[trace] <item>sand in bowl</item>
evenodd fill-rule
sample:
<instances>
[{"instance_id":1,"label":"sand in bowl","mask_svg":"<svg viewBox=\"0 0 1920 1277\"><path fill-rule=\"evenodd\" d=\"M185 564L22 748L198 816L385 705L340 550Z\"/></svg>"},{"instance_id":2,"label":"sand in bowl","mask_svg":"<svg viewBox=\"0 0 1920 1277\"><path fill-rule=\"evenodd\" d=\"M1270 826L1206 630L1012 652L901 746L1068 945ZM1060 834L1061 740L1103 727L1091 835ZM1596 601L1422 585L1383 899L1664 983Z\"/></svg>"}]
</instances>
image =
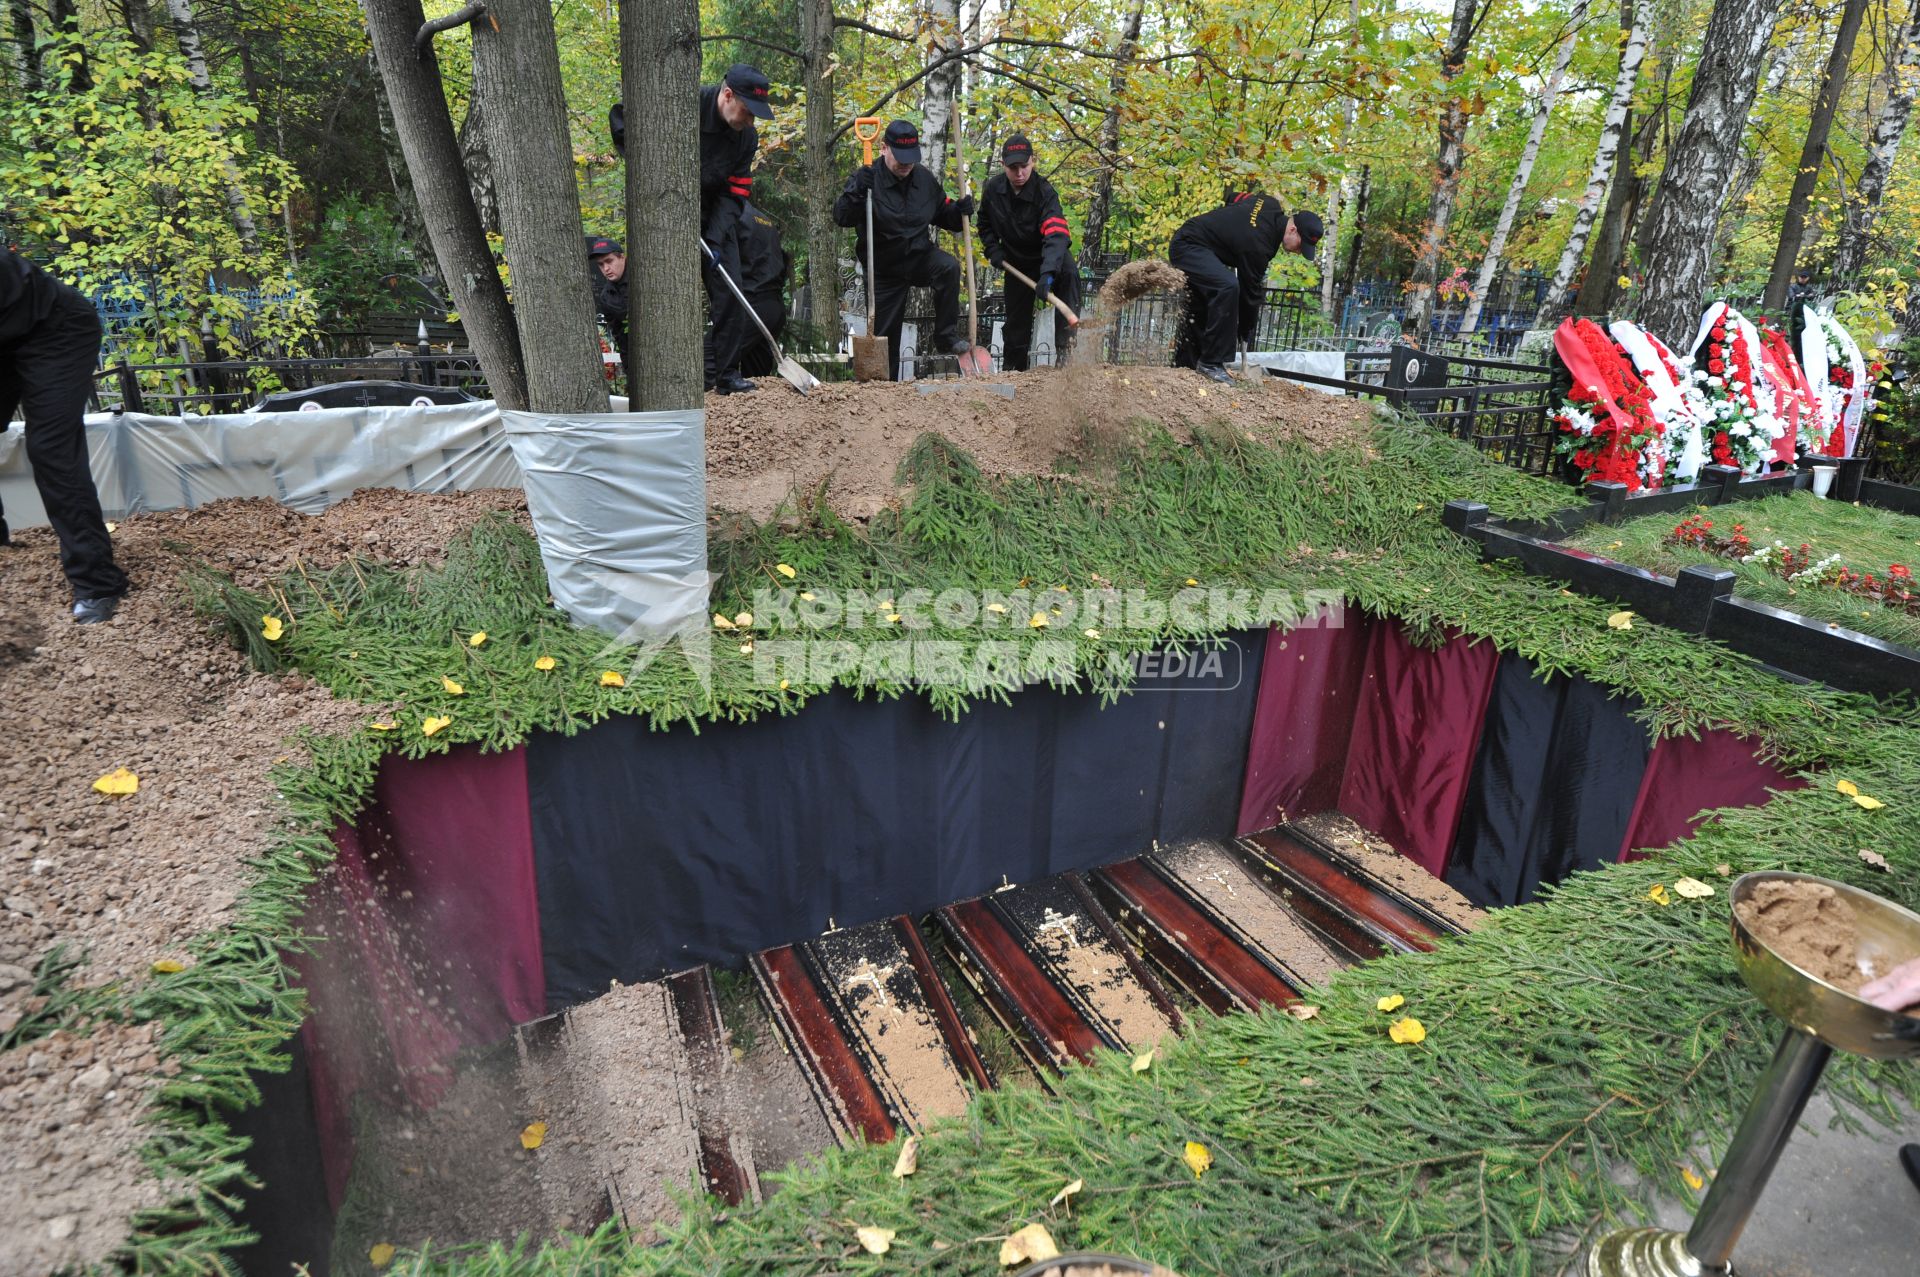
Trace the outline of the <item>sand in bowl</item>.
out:
<instances>
[{"instance_id":1,"label":"sand in bowl","mask_svg":"<svg viewBox=\"0 0 1920 1277\"><path fill-rule=\"evenodd\" d=\"M1733 910L1748 931L1794 967L1853 994L1870 977L1859 968L1857 952L1858 939L1853 909L1828 886L1814 882L1774 880L1757 883L1748 897L1736 903Z\"/></svg>"}]
</instances>

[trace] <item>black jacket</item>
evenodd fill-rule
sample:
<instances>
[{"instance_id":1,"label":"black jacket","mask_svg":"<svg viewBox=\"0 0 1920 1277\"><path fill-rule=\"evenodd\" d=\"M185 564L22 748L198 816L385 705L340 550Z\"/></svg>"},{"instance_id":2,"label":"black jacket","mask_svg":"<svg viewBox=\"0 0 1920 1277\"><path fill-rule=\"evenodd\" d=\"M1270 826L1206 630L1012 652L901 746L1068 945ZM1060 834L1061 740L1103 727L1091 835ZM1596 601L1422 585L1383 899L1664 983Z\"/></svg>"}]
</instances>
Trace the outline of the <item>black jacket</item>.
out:
<instances>
[{"instance_id":1,"label":"black jacket","mask_svg":"<svg viewBox=\"0 0 1920 1277\"><path fill-rule=\"evenodd\" d=\"M895 178L881 156L870 166L855 170L834 205L834 220L839 226L856 228L859 259L863 265L867 261L865 191L871 188L877 265L882 278L918 264L933 248L932 237L926 232L930 224L958 234L964 222L959 203L947 197L940 182L922 165L915 165L904 179Z\"/></svg>"},{"instance_id":2,"label":"black jacket","mask_svg":"<svg viewBox=\"0 0 1920 1277\"><path fill-rule=\"evenodd\" d=\"M1239 275L1239 332L1244 335L1252 332L1264 294L1265 278L1268 266L1279 251L1289 217L1272 197L1260 194L1242 194L1223 206L1189 219L1175 232L1172 243L1203 247Z\"/></svg>"},{"instance_id":3,"label":"black jacket","mask_svg":"<svg viewBox=\"0 0 1920 1277\"><path fill-rule=\"evenodd\" d=\"M765 213L749 203L743 206L739 238L741 278L738 282L743 292L751 299L760 294L781 292L787 278L790 259L783 249L778 225Z\"/></svg>"},{"instance_id":4,"label":"black jacket","mask_svg":"<svg viewBox=\"0 0 1920 1277\"><path fill-rule=\"evenodd\" d=\"M751 196L751 167L757 152L757 127L750 121L745 129L735 132L718 113L717 100L721 85L701 89L699 113L700 127L700 175L702 235L713 241L737 221L740 206ZM609 127L615 147L624 155L625 129L624 104L617 103L609 110Z\"/></svg>"},{"instance_id":5,"label":"black jacket","mask_svg":"<svg viewBox=\"0 0 1920 1277\"><path fill-rule=\"evenodd\" d=\"M989 260L1008 260L1035 279L1041 274L1064 274L1070 263L1071 239L1056 190L1037 172L1017 192L1004 172L989 179L983 191L976 223L982 246Z\"/></svg>"},{"instance_id":6,"label":"black jacket","mask_svg":"<svg viewBox=\"0 0 1920 1277\"><path fill-rule=\"evenodd\" d=\"M48 318L63 293L79 294L39 269L33 263L0 244L0 347L13 344L23 339Z\"/></svg>"}]
</instances>

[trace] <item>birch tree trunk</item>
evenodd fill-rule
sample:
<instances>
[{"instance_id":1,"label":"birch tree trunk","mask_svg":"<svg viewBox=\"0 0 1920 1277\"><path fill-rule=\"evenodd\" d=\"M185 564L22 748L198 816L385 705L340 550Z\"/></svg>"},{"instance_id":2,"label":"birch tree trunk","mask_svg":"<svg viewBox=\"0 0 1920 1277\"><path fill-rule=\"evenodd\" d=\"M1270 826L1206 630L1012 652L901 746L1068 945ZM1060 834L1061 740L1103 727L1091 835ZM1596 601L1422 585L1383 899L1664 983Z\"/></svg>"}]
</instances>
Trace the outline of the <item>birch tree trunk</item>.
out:
<instances>
[{"instance_id":1,"label":"birch tree trunk","mask_svg":"<svg viewBox=\"0 0 1920 1277\"><path fill-rule=\"evenodd\" d=\"M1348 168L1343 173L1340 181L1330 194L1324 219L1319 265L1321 276L1321 310L1324 318L1334 319L1335 270L1341 218L1346 205L1351 201L1355 183L1354 175ZM1345 161L1358 108L1357 98L1350 95L1344 103L1338 152ZM1357 29L1360 15L1359 0L1349 0L1349 26Z\"/></svg>"},{"instance_id":2,"label":"birch tree trunk","mask_svg":"<svg viewBox=\"0 0 1920 1277\"><path fill-rule=\"evenodd\" d=\"M1876 116L1868 146L1868 158L1845 205L1845 214L1831 275L1831 284L1836 291L1848 289L1857 281L1867 254L1872 227L1913 108L1916 86L1920 79L1920 3L1916 3L1905 27L1897 33L1894 55L1884 78L1886 96Z\"/></svg>"},{"instance_id":3,"label":"birch tree trunk","mask_svg":"<svg viewBox=\"0 0 1920 1277\"><path fill-rule=\"evenodd\" d=\"M1719 0L1711 15L1682 123L1670 148L1653 207L1643 263L1647 286L1640 295L1639 318L1642 325L1676 348L1689 343L1711 279L1712 251L1721 200L1736 163L1747 114L1753 101L1763 59L1778 12L1779 0Z\"/></svg>"},{"instance_id":4,"label":"birch tree trunk","mask_svg":"<svg viewBox=\"0 0 1920 1277\"><path fill-rule=\"evenodd\" d=\"M1603 119L1600 137L1574 222L1537 320L1539 327L1550 326L1565 314L1573 291L1572 281L1586 250L1588 237L1600 207L1628 119L1633 96L1647 45L1646 25L1631 6L1625 6L1621 17L1630 23L1612 95Z\"/></svg>"},{"instance_id":5,"label":"birch tree trunk","mask_svg":"<svg viewBox=\"0 0 1920 1277\"><path fill-rule=\"evenodd\" d=\"M620 0L622 86L630 120L656 122L657 127L637 128L628 133L626 175L629 313L646 321L636 324L632 342L635 364L627 376L633 411L683 410L703 407L705 298L698 259L699 213L699 12L697 0Z\"/></svg>"},{"instance_id":6,"label":"birch tree trunk","mask_svg":"<svg viewBox=\"0 0 1920 1277\"><path fill-rule=\"evenodd\" d=\"M1782 227L1763 304L1771 312L1783 306L1803 241L1808 207L1825 160L1832 125L1846 82L1852 53L1866 8L1866 0L1847 0L1810 120L1795 179L1785 208Z\"/></svg>"},{"instance_id":7,"label":"birch tree trunk","mask_svg":"<svg viewBox=\"0 0 1920 1277\"><path fill-rule=\"evenodd\" d=\"M1589 11L1590 0L1577 0L1569 18L1569 31L1559 47L1553 67L1543 86L1537 109L1460 327L1462 336L1476 330L1484 300L1491 287L1540 149L1550 114L1573 54L1579 31Z\"/></svg>"},{"instance_id":8,"label":"birch tree trunk","mask_svg":"<svg viewBox=\"0 0 1920 1277\"><path fill-rule=\"evenodd\" d=\"M209 100L213 92L195 11L191 0L165 0L172 21L177 46L188 68L190 83L196 95ZM242 176L232 160L223 161L223 174L228 182L226 199L229 215L246 253L251 256L259 251L257 229L249 207ZM208 132L217 139L226 131L216 123L209 123Z\"/></svg>"},{"instance_id":9,"label":"birch tree trunk","mask_svg":"<svg viewBox=\"0 0 1920 1277\"><path fill-rule=\"evenodd\" d=\"M1434 186L1421 246L1415 260L1407 312L1408 322L1422 324L1431 314L1442 249L1457 196L1465 136L1469 118L1465 102L1451 95L1442 107ZM1453 0L1449 35L1442 53L1442 85L1450 85L1464 67L1467 47L1473 31L1479 0Z\"/></svg>"},{"instance_id":10,"label":"birch tree trunk","mask_svg":"<svg viewBox=\"0 0 1920 1277\"><path fill-rule=\"evenodd\" d=\"M483 105L484 140L501 179L497 187L505 256L511 271L514 316L526 362L529 408L536 411L561 413L606 412L608 404L605 368L601 357L589 277L582 268L583 230L550 0L490 0L486 15L472 23L474 95ZM699 249L690 236L678 251L689 258ZM640 120L658 118L643 111Z\"/></svg>"},{"instance_id":11,"label":"birch tree trunk","mask_svg":"<svg viewBox=\"0 0 1920 1277\"><path fill-rule=\"evenodd\" d=\"M1122 104L1133 61L1136 56L1144 11L1144 0L1134 0L1125 17L1108 85L1109 99L1099 134L1099 167L1083 230L1082 265L1091 269L1104 249L1106 228L1110 218L1113 189L1119 165Z\"/></svg>"},{"instance_id":12,"label":"birch tree trunk","mask_svg":"<svg viewBox=\"0 0 1920 1277\"><path fill-rule=\"evenodd\" d=\"M33 10L28 0L9 0L7 5L11 23L11 43L16 75L23 91L29 93L38 92L42 86L42 81Z\"/></svg>"},{"instance_id":13,"label":"birch tree trunk","mask_svg":"<svg viewBox=\"0 0 1920 1277\"><path fill-rule=\"evenodd\" d=\"M920 133L926 166L935 177L950 186L946 163L952 144L953 108L963 64L956 59L943 62L927 76ZM961 48L960 0L930 0L927 6L927 61L930 65Z\"/></svg>"},{"instance_id":14,"label":"birch tree trunk","mask_svg":"<svg viewBox=\"0 0 1920 1277\"><path fill-rule=\"evenodd\" d=\"M800 16L805 60L804 176L807 195L806 231L808 250L808 290L811 321L824 340L833 341L839 331L841 302L839 237L830 213L839 184L836 178L840 166L833 151L835 128L834 73L834 17L832 0L800 0Z\"/></svg>"},{"instance_id":15,"label":"birch tree trunk","mask_svg":"<svg viewBox=\"0 0 1920 1277\"><path fill-rule=\"evenodd\" d=\"M526 373L518 333L492 256L478 220L447 107L436 58L417 55L413 39L425 21L420 0L363 0L368 26L401 151L442 276L495 399L501 408L522 410L528 407Z\"/></svg>"},{"instance_id":16,"label":"birch tree trunk","mask_svg":"<svg viewBox=\"0 0 1920 1277\"><path fill-rule=\"evenodd\" d=\"M1650 158L1657 133L1658 116L1650 111L1636 128L1631 107L1623 131L1623 145L1618 149L1606 205L1592 235L1594 247L1589 265L1571 305L1573 314L1595 316L1609 314L1614 308L1625 261L1627 243L1649 182L1635 171Z\"/></svg>"}]
</instances>

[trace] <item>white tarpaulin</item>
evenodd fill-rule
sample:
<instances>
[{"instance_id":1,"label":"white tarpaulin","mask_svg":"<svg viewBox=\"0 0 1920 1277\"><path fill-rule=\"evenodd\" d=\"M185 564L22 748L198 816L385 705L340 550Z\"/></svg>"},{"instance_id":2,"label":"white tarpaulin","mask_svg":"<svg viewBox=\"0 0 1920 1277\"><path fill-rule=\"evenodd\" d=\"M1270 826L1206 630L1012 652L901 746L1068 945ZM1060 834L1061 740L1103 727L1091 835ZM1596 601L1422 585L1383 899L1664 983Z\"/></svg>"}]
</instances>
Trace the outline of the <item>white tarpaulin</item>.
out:
<instances>
[{"instance_id":1,"label":"white tarpaulin","mask_svg":"<svg viewBox=\"0 0 1920 1277\"><path fill-rule=\"evenodd\" d=\"M559 415L503 412L506 434L519 465L553 598L574 622L628 640L660 637L704 622L710 581L706 568L706 533L704 411Z\"/></svg>"},{"instance_id":2,"label":"white tarpaulin","mask_svg":"<svg viewBox=\"0 0 1920 1277\"><path fill-rule=\"evenodd\" d=\"M491 401L428 407L356 407L280 413L242 413L180 418L134 413L94 413L85 418L93 476L107 517L195 507L224 497L266 497L313 515L361 488L386 487L436 493L484 487L520 487L520 476L502 431L499 412ZM47 521L27 464L22 427L17 423L0 435L0 495L8 522L15 527L43 526Z\"/></svg>"},{"instance_id":3,"label":"white tarpaulin","mask_svg":"<svg viewBox=\"0 0 1920 1277\"><path fill-rule=\"evenodd\" d=\"M1249 352L1246 359L1250 367L1262 367L1282 376L1289 371L1336 380L1345 380L1347 375L1344 351L1283 351L1279 352ZM1346 393L1339 388L1304 382L1295 382L1300 385L1334 395Z\"/></svg>"}]
</instances>

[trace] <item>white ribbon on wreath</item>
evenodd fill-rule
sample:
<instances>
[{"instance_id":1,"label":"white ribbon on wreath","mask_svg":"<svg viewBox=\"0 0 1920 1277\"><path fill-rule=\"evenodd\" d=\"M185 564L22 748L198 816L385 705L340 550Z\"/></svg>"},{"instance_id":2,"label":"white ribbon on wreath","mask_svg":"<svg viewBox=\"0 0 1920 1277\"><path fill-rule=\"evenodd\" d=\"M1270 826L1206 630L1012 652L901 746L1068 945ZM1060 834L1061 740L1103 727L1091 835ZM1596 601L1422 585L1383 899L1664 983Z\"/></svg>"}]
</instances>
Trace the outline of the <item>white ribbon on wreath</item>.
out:
<instances>
[{"instance_id":1,"label":"white ribbon on wreath","mask_svg":"<svg viewBox=\"0 0 1920 1277\"><path fill-rule=\"evenodd\" d=\"M1671 461L1668 481L1689 482L1697 478L1706 458L1704 429L1713 419L1712 408L1688 376L1691 360L1673 354L1649 334L1631 321L1615 320L1608 327L1613 339L1627 352L1652 397L1651 410L1666 430L1658 445ZM1677 383L1669 373L1663 353L1683 380Z\"/></svg>"}]
</instances>

